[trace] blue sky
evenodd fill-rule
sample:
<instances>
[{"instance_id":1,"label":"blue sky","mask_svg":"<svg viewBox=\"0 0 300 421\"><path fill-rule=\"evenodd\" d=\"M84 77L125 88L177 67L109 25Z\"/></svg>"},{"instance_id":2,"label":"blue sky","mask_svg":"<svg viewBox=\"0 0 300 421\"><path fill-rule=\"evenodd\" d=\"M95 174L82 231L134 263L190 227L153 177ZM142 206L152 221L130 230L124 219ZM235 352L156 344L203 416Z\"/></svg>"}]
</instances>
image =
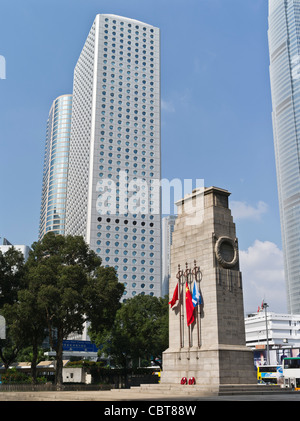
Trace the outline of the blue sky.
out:
<instances>
[{"instance_id":1,"label":"blue sky","mask_svg":"<svg viewBox=\"0 0 300 421\"><path fill-rule=\"evenodd\" d=\"M267 32L267 0L51 0L11 0L2 2L0 20L0 53L6 60L6 79L0 80L0 236L5 237L15 244L30 244L37 240L45 133L48 114L53 99L64 93L72 93L73 70L95 16L99 13L111 13L136 19L161 28L162 164L162 177L169 179L204 179L205 186L217 186L231 191L230 205L235 219L240 250L245 292L245 311L255 311L263 298L270 302L271 310L283 312L285 307L280 228L272 129Z\"/></svg>"}]
</instances>

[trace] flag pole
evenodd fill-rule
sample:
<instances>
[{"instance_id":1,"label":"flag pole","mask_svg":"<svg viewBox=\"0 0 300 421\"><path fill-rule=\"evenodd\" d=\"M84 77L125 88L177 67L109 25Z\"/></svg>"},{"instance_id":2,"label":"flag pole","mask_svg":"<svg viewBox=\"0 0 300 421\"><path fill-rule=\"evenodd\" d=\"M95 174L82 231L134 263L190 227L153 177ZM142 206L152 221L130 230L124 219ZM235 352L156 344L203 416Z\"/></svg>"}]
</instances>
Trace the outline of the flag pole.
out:
<instances>
[{"instance_id":1,"label":"flag pole","mask_svg":"<svg viewBox=\"0 0 300 421\"><path fill-rule=\"evenodd\" d=\"M200 326L201 320L201 309L200 305L201 304L197 305L197 333L198 345L199 349L201 345L200 338L201 340L200 328L201 330L201 324ZM199 291L201 291L200 287L200 283L202 275L200 269L200 267L196 266L196 260L194 260L194 264L193 273L196 284L199 283ZM197 279L198 277L198 273L199 275L199 279Z\"/></svg>"},{"instance_id":2,"label":"flag pole","mask_svg":"<svg viewBox=\"0 0 300 421\"><path fill-rule=\"evenodd\" d=\"M176 275L177 281L178 279L178 285L179 303L179 319L180 337L180 347L183 348L183 344L182 327L182 307L183 303L182 296L183 296L182 291L181 280L182 272L180 269L180 264L178 264L178 271Z\"/></svg>"},{"instance_id":3,"label":"flag pole","mask_svg":"<svg viewBox=\"0 0 300 421\"><path fill-rule=\"evenodd\" d=\"M188 264L186 261L186 266L185 275L186 281L188 285L189 289L191 289L191 282L190 280L191 270L192 269L188 268ZM191 347L191 325L189 325L188 328L188 335L189 347Z\"/></svg>"}]
</instances>

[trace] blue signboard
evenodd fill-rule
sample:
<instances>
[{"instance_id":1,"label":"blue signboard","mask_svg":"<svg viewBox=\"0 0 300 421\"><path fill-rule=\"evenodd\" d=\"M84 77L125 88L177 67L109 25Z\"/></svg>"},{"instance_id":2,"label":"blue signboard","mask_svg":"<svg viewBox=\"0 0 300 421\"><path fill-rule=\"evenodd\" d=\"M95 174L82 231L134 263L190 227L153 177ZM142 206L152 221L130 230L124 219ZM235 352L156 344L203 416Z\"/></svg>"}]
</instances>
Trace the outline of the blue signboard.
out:
<instances>
[{"instance_id":1,"label":"blue signboard","mask_svg":"<svg viewBox=\"0 0 300 421\"><path fill-rule=\"evenodd\" d=\"M95 344L89 341L75 340L63 340L63 351L71 351L90 352L96 352L99 350L98 349Z\"/></svg>"}]
</instances>

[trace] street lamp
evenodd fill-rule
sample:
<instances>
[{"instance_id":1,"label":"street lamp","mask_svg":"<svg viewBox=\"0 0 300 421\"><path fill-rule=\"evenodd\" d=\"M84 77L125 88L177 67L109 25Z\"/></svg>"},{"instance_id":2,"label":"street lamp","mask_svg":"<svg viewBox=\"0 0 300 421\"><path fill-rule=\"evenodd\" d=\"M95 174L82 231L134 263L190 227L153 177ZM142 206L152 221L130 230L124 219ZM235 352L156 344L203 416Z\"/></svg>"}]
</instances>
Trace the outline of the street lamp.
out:
<instances>
[{"instance_id":1,"label":"street lamp","mask_svg":"<svg viewBox=\"0 0 300 421\"><path fill-rule=\"evenodd\" d=\"M266 331L267 350L267 365L271 364L270 363L269 348L269 346L268 332L267 315L267 308L269 307L267 303L263 302L262 308L264 308L265 312Z\"/></svg>"}]
</instances>

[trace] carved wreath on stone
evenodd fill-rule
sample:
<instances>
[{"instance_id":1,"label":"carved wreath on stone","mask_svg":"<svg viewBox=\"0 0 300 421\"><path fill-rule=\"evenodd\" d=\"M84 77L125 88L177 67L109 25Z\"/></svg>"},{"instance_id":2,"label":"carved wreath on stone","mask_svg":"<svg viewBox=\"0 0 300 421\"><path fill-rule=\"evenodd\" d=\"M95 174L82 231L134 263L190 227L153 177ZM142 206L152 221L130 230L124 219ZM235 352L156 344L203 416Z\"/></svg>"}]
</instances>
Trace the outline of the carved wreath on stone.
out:
<instances>
[{"instance_id":1,"label":"carved wreath on stone","mask_svg":"<svg viewBox=\"0 0 300 421\"><path fill-rule=\"evenodd\" d=\"M215 251L218 262L225 268L230 268L234 266L235 266L238 261L238 252L237 241L236 239L234 240L229 237L223 236L217 240L215 247Z\"/></svg>"}]
</instances>

